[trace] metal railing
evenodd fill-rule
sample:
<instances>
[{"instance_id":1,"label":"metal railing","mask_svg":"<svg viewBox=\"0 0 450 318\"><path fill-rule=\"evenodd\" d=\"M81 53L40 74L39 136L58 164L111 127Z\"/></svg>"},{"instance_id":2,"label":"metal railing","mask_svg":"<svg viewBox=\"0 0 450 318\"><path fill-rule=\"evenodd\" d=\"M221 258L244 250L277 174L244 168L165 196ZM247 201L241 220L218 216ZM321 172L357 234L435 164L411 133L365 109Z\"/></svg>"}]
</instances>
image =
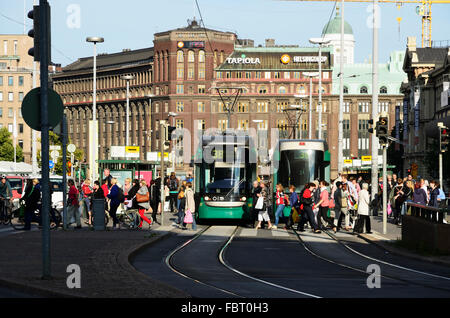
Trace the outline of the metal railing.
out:
<instances>
[{"instance_id":1,"label":"metal railing","mask_svg":"<svg viewBox=\"0 0 450 318\"><path fill-rule=\"evenodd\" d=\"M437 208L419 204L408 202L407 204L407 208L410 213L411 216L418 217L426 220L430 222L442 224L444 223L445 214L450 212L449 208Z\"/></svg>"}]
</instances>

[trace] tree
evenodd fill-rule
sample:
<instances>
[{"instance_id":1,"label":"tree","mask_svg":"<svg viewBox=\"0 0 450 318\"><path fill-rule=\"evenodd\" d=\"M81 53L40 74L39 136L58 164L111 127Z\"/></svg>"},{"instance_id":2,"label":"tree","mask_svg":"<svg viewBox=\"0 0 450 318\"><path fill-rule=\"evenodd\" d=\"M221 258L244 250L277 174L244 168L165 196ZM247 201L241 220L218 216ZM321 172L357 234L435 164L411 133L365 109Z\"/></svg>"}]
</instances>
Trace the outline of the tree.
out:
<instances>
[{"instance_id":1,"label":"tree","mask_svg":"<svg viewBox=\"0 0 450 318\"><path fill-rule=\"evenodd\" d=\"M12 135L8 130L7 128L1 128L0 131L0 160L3 161L14 161L14 148L13 144ZM18 145L16 145L16 161L19 162L23 162L23 152L22 148Z\"/></svg>"},{"instance_id":2,"label":"tree","mask_svg":"<svg viewBox=\"0 0 450 318\"><path fill-rule=\"evenodd\" d=\"M49 130L49 144L52 145L58 145L62 147L62 140L60 140L59 136L53 132ZM54 168L54 172L59 175L63 174L62 173L62 151L60 151L60 155ZM81 162L84 157L84 153L82 149L77 149L74 153L74 158L77 160ZM39 165L41 168L41 161L40 154L38 154L38 159ZM67 152L67 161L71 160L70 159L70 154L71 153ZM70 144L70 138L68 138L68 144Z\"/></svg>"}]
</instances>

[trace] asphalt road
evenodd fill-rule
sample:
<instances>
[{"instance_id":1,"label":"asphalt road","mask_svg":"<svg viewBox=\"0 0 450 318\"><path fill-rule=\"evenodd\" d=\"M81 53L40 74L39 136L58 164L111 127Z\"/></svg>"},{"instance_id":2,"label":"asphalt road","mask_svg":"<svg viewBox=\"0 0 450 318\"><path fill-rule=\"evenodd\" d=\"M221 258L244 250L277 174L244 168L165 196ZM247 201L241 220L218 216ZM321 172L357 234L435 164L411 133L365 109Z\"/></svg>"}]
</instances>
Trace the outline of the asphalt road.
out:
<instances>
[{"instance_id":1,"label":"asphalt road","mask_svg":"<svg viewBox=\"0 0 450 318\"><path fill-rule=\"evenodd\" d=\"M160 280L187 292L194 297L222 298L253 297L281 298L300 297L353 298L399 298L450 297L450 268L409 259L389 254L363 240L345 233L338 233L334 239L325 233L317 234L302 232L300 240L294 232L281 229L271 231L239 228L223 254L225 262L235 271L226 268L219 260L218 255L234 231L235 226L213 226L173 255L170 264L177 272L169 268L165 261L168 255L177 248L192 239L193 235L184 234L180 235L173 234L169 237L147 248L134 259L133 265L139 270L155 279ZM377 264L380 269L380 288L369 288L367 283L370 273L365 272L370 264Z\"/></svg>"}]
</instances>

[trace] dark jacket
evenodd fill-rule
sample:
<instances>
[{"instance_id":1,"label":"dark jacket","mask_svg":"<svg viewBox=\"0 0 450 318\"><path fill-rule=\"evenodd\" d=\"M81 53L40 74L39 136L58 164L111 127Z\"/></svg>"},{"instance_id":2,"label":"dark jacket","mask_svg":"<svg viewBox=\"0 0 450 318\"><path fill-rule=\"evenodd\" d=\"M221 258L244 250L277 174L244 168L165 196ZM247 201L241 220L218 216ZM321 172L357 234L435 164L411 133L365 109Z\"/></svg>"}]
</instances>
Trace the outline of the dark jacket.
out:
<instances>
[{"instance_id":1,"label":"dark jacket","mask_svg":"<svg viewBox=\"0 0 450 318\"><path fill-rule=\"evenodd\" d=\"M182 196L184 197L178 200L180 201L179 204L179 209L180 211L184 211L185 210L186 202L186 196Z\"/></svg>"},{"instance_id":2,"label":"dark jacket","mask_svg":"<svg viewBox=\"0 0 450 318\"><path fill-rule=\"evenodd\" d=\"M342 197L342 193L340 188L337 188L335 192L334 193L335 211L340 211L342 207L341 203Z\"/></svg>"},{"instance_id":3,"label":"dark jacket","mask_svg":"<svg viewBox=\"0 0 450 318\"><path fill-rule=\"evenodd\" d=\"M252 193L252 208L255 209L255 205L256 205L258 199L258 195L261 191L261 187L259 186L255 188L253 188Z\"/></svg>"},{"instance_id":4,"label":"dark jacket","mask_svg":"<svg viewBox=\"0 0 450 318\"><path fill-rule=\"evenodd\" d=\"M300 204L299 203L299 199L298 195L295 191L293 192L292 192L289 199L290 203L290 206L293 207L298 208Z\"/></svg>"},{"instance_id":5,"label":"dark jacket","mask_svg":"<svg viewBox=\"0 0 450 318\"><path fill-rule=\"evenodd\" d=\"M132 200L133 200L131 209L139 209L138 203L135 197L140 188L139 185L133 185L133 187L129 190L127 195L125 197L127 201Z\"/></svg>"},{"instance_id":6,"label":"dark jacket","mask_svg":"<svg viewBox=\"0 0 450 318\"><path fill-rule=\"evenodd\" d=\"M31 185L32 186L27 186L25 193L22 199L23 200L25 201L26 210L33 211L37 209L38 207L38 202L40 201L41 195L39 188L35 186Z\"/></svg>"},{"instance_id":7,"label":"dark jacket","mask_svg":"<svg viewBox=\"0 0 450 318\"><path fill-rule=\"evenodd\" d=\"M116 184L111 187L110 192L107 196L110 200L111 198L111 205L115 206L119 206L120 204L119 199L118 201L119 188Z\"/></svg>"},{"instance_id":8,"label":"dark jacket","mask_svg":"<svg viewBox=\"0 0 450 318\"><path fill-rule=\"evenodd\" d=\"M428 204L430 206L438 208L438 203L437 198L439 194L439 188L435 188L430 194L430 200Z\"/></svg>"},{"instance_id":9,"label":"dark jacket","mask_svg":"<svg viewBox=\"0 0 450 318\"><path fill-rule=\"evenodd\" d=\"M413 198L413 202L419 204L426 205L427 201L427 195L424 189L420 188L418 188L414 190Z\"/></svg>"}]
</instances>

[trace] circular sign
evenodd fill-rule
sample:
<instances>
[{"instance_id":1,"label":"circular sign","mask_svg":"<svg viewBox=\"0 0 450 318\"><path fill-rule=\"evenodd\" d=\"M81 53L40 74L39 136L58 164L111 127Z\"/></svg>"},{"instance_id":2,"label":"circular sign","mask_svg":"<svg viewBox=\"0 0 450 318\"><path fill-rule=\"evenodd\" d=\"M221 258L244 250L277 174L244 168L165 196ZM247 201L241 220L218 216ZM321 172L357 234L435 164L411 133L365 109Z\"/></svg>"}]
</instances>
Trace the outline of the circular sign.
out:
<instances>
[{"instance_id":1,"label":"circular sign","mask_svg":"<svg viewBox=\"0 0 450 318\"><path fill-rule=\"evenodd\" d=\"M35 130L41 131L41 122L40 91L40 87L37 87L28 92L22 101L22 105L21 109L23 118L26 123L30 127ZM53 90L49 88L48 91L48 116L49 128L55 128L61 121L63 117L63 113L64 109L62 101L60 95Z\"/></svg>"},{"instance_id":2,"label":"circular sign","mask_svg":"<svg viewBox=\"0 0 450 318\"><path fill-rule=\"evenodd\" d=\"M69 144L67 147L67 150L71 153L75 152L76 148L77 147L73 144Z\"/></svg>"},{"instance_id":3,"label":"circular sign","mask_svg":"<svg viewBox=\"0 0 450 318\"><path fill-rule=\"evenodd\" d=\"M54 167L55 163L51 160L49 162L49 168L52 169Z\"/></svg>"},{"instance_id":4,"label":"circular sign","mask_svg":"<svg viewBox=\"0 0 450 318\"><path fill-rule=\"evenodd\" d=\"M184 42L180 41L177 43L178 48L183 48L184 46Z\"/></svg>"},{"instance_id":5,"label":"circular sign","mask_svg":"<svg viewBox=\"0 0 450 318\"><path fill-rule=\"evenodd\" d=\"M54 158L55 158L59 157L59 152L57 150L53 150L51 153L51 157Z\"/></svg>"},{"instance_id":6,"label":"circular sign","mask_svg":"<svg viewBox=\"0 0 450 318\"><path fill-rule=\"evenodd\" d=\"M289 55L287 54L283 54L280 59L283 64L287 64L289 63L291 59Z\"/></svg>"}]
</instances>

